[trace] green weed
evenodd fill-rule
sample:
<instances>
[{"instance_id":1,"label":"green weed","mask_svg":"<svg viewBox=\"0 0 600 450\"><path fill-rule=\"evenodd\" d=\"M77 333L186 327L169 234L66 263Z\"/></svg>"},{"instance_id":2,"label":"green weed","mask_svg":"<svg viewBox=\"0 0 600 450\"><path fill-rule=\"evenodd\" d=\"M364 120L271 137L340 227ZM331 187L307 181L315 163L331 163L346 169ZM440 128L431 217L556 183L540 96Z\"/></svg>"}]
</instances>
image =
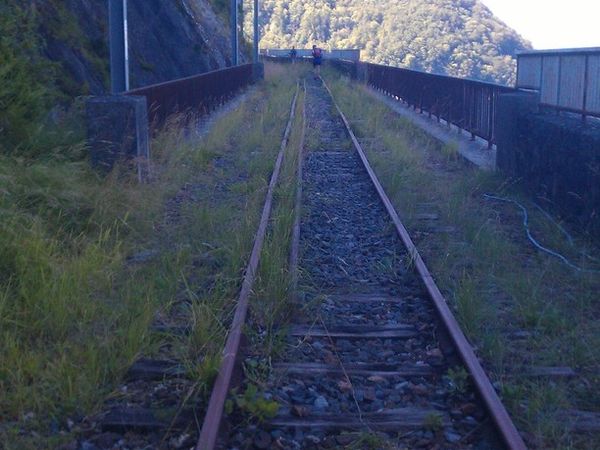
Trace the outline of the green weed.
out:
<instances>
[{"instance_id":1,"label":"green weed","mask_svg":"<svg viewBox=\"0 0 600 450\"><path fill-rule=\"evenodd\" d=\"M357 435L355 440L354 440L348 445L343 448L350 450L390 450L395 448L390 441L385 435L371 432L365 432Z\"/></svg>"},{"instance_id":2,"label":"green weed","mask_svg":"<svg viewBox=\"0 0 600 450\"><path fill-rule=\"evenodd\" d=\"M455 394L460 395L465 394L469 386L469 375L467 371L462 367L455 367L453 368L449 368L446 375L450 391Z\"/></svg>"},{"instance_id":3,"label":"green weed","mask_svg":"<svg viewBox=\"0 0 600 450\"><path fill-rule=\"evenodd\" d=\"M423 425L424 428L431 431L435 433L443 430L443 422L442 418L439 414L431 413L425 417Z\"/></svg>"},{"instance_id":4,"label":"green weed","mask_svg":"<svg viewBox=\"0 0 600 450\"><path fill-rule=\"evenodd\" d=\"M276 416L279 409L279 404L275 401L265 398L264 393L261 393L256 385L248 384L243 394L237 394L233 396L233 400L229 400L226 405L226 413L231 414L236 407L243 415L247 416L249 421L261 423Z\"/></svg>"}]
</instances>

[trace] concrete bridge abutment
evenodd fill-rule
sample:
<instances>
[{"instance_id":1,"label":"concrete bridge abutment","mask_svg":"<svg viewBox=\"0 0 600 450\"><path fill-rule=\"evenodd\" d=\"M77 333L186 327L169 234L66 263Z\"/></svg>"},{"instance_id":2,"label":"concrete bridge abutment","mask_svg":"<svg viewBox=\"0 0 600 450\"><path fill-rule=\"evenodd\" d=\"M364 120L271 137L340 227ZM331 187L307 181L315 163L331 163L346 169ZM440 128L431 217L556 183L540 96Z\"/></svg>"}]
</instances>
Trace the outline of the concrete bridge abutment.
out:
<instances>
[{"instance_id":1,"label":"concrete bridge abutment","mask_svg":"<svg viewBox=\"0 0 600 450\"><path fill-rule=\"evenodd\" d=\"M138 96L115 95L111 96L90 97L86 102L86 113L87 137L92 166L105 173L113 169L116 163L121 162L133 165L139 181L144 182L148 177L150 156L148 114L146 97Z\"/></svg>"}]
</instances>

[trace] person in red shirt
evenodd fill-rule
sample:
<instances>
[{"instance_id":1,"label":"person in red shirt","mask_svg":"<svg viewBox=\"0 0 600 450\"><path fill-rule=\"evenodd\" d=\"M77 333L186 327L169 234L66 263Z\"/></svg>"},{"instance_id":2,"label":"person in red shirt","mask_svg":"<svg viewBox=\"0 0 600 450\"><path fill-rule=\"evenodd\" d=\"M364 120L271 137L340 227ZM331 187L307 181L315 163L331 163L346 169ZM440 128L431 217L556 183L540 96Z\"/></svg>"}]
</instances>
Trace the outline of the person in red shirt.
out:
<instances>
[{"instance_id":1,"label":"person in red shirt","mask_svg":"<svg viewBox=\"0 0 600 450\"><path fill-rule=\"evenodd\" d=\"M315 72L316 77L320 76L320 69L322 62L322 55L323 51L315 45L313 45L312 53L313 61L313 65Z\"/></svg>"}]
</instances>

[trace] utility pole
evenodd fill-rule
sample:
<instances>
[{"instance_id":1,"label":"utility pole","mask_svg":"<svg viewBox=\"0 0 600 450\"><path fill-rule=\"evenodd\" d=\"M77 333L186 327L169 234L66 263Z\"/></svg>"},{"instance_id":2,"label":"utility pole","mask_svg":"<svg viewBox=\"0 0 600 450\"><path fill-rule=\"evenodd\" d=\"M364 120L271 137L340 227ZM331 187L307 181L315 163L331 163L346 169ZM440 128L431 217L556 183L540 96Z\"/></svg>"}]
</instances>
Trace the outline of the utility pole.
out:
<instances>
[{"instance_id":1,"label":"utility pole","mask_svg":"<svg viewBox=\"0 0 600 450\"><path fill-rule=\"evenodd\" d=\"M231 59L232 66L238 66L238 52L239 54L238 45L238 0L231 0L231 29L232 51L232 61Z\"/></svg>"},{"instance_id":2,"label":"utility pole","mask_svg":"<svg viewBox=\"0 0 600 450\"><path fill-rule=\"evenodd\" d=\"M259 0L254 0L254 37L253 58L253 62L258 64L259 60L259 42L260 38L259 29Z\"/></svg>"},{"instance_id":3,"label":"utility pole","mask_svg":"<svg viewBox=\"0 0 600 450\"><path fill-rule=\"evenodd\" d=\"M119 94L129 90L129 71L127 29L127 0L109 0L109 33L111 84L111 94Z\"/></svg>"}]
</instances>

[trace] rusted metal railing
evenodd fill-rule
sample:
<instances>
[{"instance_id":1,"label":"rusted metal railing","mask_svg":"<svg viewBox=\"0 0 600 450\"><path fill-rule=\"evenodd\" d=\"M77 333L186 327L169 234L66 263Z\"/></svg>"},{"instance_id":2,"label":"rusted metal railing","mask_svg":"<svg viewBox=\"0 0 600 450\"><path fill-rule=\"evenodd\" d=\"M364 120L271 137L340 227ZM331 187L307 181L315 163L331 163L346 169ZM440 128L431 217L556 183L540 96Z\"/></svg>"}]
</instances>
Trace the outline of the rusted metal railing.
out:
<instances>
[{"instance_id":1,"label":"rusted metal railing","mask_svg":"<svg viewBox=\"0 0 600 450\"><path fill-rule=\"evenodd\" d=\"M495 120L497 103L499 94L515 92L514 88L475 80L451 77L406 69L372 64L365 64L367 81L371 86L399 99L406 102L416 110L427 113L467 131L471 133L472 137L478 136L487 141L490 147L495 143L496 137Z\"/></svg>"},{"instance_id":2,"label":"rusted metal railing","mask_svg":"<svg viewBox=\"0 0 600 450\"><path fill-rule=\"evenodd\" d=\"M363 63L358 64L354 62L346 60L332 60L328 62L339 72L353 79L358 79L358 68L362 66L363 67L366 65Z\"/></svg>"},{"instance_id":3,"label":"rusted metal railing","mask_svg":"<svg viewBox=\"0 0 600 450\"><path fill-rule=\"evenodd\" d=\"M147 98L149 121L153 123L163 123L169 115L190 110L200 115L207 114L230 99L239 91L254 81L256 72L253 64L246 64L167 82L127 91L127 95L143 96Z\"/></svg>"}]
</instances>

